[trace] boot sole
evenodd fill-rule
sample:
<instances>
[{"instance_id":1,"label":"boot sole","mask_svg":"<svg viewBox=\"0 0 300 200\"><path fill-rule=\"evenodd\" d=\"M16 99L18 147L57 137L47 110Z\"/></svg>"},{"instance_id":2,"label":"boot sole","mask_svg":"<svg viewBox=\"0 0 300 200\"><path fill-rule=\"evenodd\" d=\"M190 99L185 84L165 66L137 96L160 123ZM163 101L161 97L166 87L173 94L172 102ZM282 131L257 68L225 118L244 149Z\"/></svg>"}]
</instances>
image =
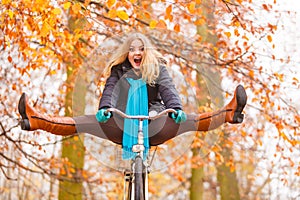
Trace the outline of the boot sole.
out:
<instances>
[{"instance_id":1,"label":"boot sole","mask_svg":"<svg viewBox=\"0 0 300 200\"><path fill-rule=\"evenodd\" d=\"M247 97L246 92L243 86L242 85L238 85L236 90L237 90L236 94L237 102L237 107L234 114L233 121L235 123L239 123L243 122L244 117L244 113L243 115L242 112L245 106L247 101Z\"/></svg>"},{"instance_id":2,"label":"boot sole","mask_svg":"<svg viewBox=\"0 0 300 200\"><path fill-rule=\"evenodd\" d=\"M25 101L26 95L27 94L23 93L19 101L18 108L20 114L22 118L20 124L21 122L21 129L24 130L30 130L30 125L28 117L26 113L26 103Z\"/></svg>"}]
</instances>

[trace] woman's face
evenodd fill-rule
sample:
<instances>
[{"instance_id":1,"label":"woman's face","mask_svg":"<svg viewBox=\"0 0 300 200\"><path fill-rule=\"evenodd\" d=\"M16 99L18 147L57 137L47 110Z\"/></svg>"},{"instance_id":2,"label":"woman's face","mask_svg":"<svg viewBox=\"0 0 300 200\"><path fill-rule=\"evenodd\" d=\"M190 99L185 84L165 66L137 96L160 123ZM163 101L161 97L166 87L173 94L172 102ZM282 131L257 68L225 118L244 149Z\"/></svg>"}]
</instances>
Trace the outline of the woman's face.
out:
<instances>
[{"instance_id":1,"label":"woman's face","mask_svg":"<svg viewBox=\"0 0 300 200\"><path fill-rule=\"evenodd\" d=\"M128 59L131 64L133 68L137 69L141 69L140 68L144 54L144 45L141 40L137 39L136 39L134 40L133 40L129 48Z\"/></svg>"}]
</instances>

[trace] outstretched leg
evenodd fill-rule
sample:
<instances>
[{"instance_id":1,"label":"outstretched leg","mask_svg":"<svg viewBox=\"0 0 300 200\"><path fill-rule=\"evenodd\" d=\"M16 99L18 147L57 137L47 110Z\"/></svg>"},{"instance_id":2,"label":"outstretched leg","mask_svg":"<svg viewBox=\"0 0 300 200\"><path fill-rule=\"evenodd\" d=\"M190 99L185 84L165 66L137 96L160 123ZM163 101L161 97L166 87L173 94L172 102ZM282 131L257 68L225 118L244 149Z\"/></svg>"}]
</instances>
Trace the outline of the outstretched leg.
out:
<instances>
[{"instance_id":1,"label":"outstretched leg","mask_svg":"<svg viewBox=\"0 0 300 200\"><path fill-rule=\"evenodd\" d=\"M24 130L28 130L30 131L40 129L50 132L57 135L71 135L75 133L76 133L75 121L70 117L49 117L45 115L38 113L33 107L29 105L27 97L25 93L23 93L19 101L18 108L20 114L22 118L21 123L21 128Z\"/></svg>"},{"instance_id":2,"label":"outstretched leg","mask_svg":"<svg viewBox=\"0 0 300 200\"><path fill-rule=\"evenodd\" d=\"M166 116L158 119L151 122L149 126L150 142L151 145L158 145L163 143L179 135L189 131L207 131L212 130L218 127L227 122L232 124L243 123L244 116L242 113L247 101L247 96L245 90L243 86L239 85L235 91L234 96L230 102L226 106L219 110L214 112L209 112L196 115L197 114L187 114L187 121L180 124L175 124L174 120Z\"/></svg>"},{"instance_id":3,"label":"outstretched leg","mask_svg":"<svg viewBox=\"0 0 300 200\"><path fill-rule=\"evenodd\" d=\"M214 129L218 127L224 123L227 122L232 124L241 123L243 122L244 116L242 113L247 101L247 96L244 87L240 85L238 85L235 91L233 99L229 102L226 106L219 110L214 112L204 113L199 115L195 118L195 122L197 127L197 131L206 131Z\"/></svg>"},{"instance_id":4,"label":"outstretched leg","mask_svg":"<svg viewBox=\"0 0 300 200\"><path fill-rule=\"evenodd\" d=\"M95 115L86 115L75 117L50 117L40 113L31 106L28 102L27 95L23 93L19 101L18 107L21 118L21 129L31 131L39 129L49 132L53 134L65 136L70 135L77 133L88 133L104 139L107 139L118 144L122 144L122 136L123 132L120 127L123 127L120 125L122 121L114 118L110 118L106 123L100 123L96 120Z\"/></svg>"}]
</instances>

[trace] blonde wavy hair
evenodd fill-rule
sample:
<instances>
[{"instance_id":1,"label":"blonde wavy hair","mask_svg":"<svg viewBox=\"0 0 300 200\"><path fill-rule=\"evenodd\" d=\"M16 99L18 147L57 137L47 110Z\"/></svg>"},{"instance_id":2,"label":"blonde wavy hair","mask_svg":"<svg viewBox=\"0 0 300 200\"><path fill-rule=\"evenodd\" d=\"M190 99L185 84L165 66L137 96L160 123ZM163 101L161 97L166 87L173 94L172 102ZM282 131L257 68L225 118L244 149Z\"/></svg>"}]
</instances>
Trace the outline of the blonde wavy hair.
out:
<instances>
[{"instance_id":1,"label":"blonde wavy hair","mask_svg":"<svg viewBox=\"0 0 300 200\"><path fill-rule=\"evenodd\" d=\"M158 78L159 74L159 68L162 64L166 65L166 61L163 57L154 47L150 41L144 34L136 32L129 34L127 38L125 40L115 52L111 57L107 65L104 70L104 74L107 78L109 76L112 68L113 67L124 62L126 59L128 55L130 46L132 42L136 39L138 39L143 43L144 47L144 54L141 65L141 69L142 79L150 85L154 85L155 84L155 80Z\"/></svg>"}]
</instances>

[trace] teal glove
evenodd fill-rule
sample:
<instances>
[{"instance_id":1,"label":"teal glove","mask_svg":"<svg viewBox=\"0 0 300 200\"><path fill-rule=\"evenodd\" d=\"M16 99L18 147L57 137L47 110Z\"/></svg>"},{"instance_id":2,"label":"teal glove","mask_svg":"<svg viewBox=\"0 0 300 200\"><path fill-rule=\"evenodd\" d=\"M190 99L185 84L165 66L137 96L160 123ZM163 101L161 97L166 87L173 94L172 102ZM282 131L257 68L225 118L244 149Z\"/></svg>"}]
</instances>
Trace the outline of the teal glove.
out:
<instances>
[{"instance_id":1,"label":"teal glove","mask_svg":"<svg viewBox=\"0 0 300 200\"><path fill-rule=\"evenodd\" d=\"M103 123L107 122L108 120L111 116L112 115L111 112L106 113L107 109L105 108L98 110L98 112L96 114L96 118L98 122Z\"/></svg>"},{"instance_id":2,"label":"teal glove","mask_svg":"<svg viewBox=\"0 0 300 200\"><path fill-rule=\"evenodd\" d=\"M174 113L171 114L171 118L174 119L175 123L180 124L178 123L185 122L187 119L187 117L185 113L181 110L176 110L177 113L176 114Z\"/></svg>"}]
</instances>

